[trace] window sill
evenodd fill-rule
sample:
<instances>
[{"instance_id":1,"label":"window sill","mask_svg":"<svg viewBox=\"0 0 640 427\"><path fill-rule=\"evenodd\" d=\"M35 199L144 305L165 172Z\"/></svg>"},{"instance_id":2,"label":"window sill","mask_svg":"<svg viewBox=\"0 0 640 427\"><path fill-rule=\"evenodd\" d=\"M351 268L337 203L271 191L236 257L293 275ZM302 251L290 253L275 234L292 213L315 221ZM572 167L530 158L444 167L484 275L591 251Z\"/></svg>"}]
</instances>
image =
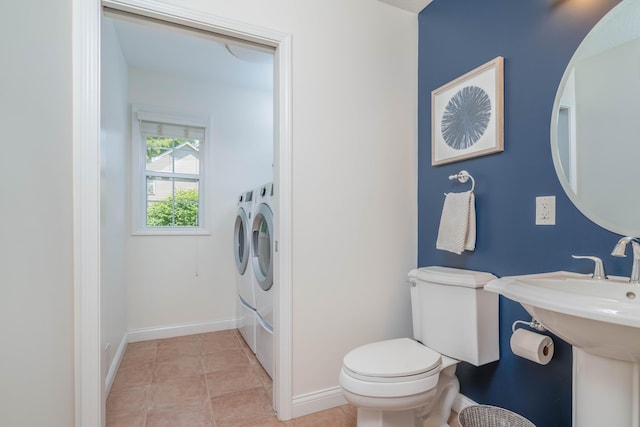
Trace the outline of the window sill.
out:
<instances>
[{"instance_id":1,"label":"window sill","mask_svg":"<svg viewBox=\"0 0 640 427\"><path fill-rule=\"evenodd\" d=\"M143 228L135 230L131 233L134 236L186 236L211 235L210 231L204 228L197 227L189 228L180 228L165 227L161 228Z\"/></svg>"}]
</instances>

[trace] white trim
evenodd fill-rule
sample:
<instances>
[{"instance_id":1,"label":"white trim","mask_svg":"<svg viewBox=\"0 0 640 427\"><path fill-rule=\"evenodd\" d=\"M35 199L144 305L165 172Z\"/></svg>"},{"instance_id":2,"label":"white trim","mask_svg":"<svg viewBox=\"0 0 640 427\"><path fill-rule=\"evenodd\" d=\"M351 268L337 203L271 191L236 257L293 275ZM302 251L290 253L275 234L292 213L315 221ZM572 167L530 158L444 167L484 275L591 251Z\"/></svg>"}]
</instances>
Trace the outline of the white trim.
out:
<instances>
[{"instance_id":1,"label":"white trim","mask_svg":"<svg viewBox=\"0 0 640 427\"><path fill-rule=\"evenodd\" d=\"M104 425L104 389L101 383L99 249L99 183L97 174L99 164L98 145L99 141L100 75L100 28L101 12L98 1L73 0L73 47L74 89L73 111L74 129L74 228L76 235L74 241L75 280L76 372L76 427ZM276 164L274 180L277 185L277 217L276 234L279 246L274 267L280 290L275 293L274 345L275 357L274 405L280 419L287 420L292 417L292 236L292 156L292 44L291 35L203 13L165 4L154 0L103 0L103 5L111 8L197 28L276 48L274 59L276 86L274 92L276 96L274 113L277 121L274 160ZM93 173L92 179L86 179L82 171ZM88 144L89 152L79 149Z\"/></svg>"},{"instance_id":2,"label":"white trim","mask_svg":"<svg viewBox=\"0 0 640 427\"><path fill-rule=\"evenodd\" d=\"M348 403L343 394L340 386L334 387L305 394L293 397L293 417L295 418L344 405Z\"/></svg>"},{"instance_id":3,"label":"white trim","mask_svg":"<svg viewBox=\"0 0 640 427\"><path fill-rule=\"evenodd\" d=\"M460 413L460 411L466 408L466 407L478 405L476 402L470 399L464 395L460 393L459 392L454 401L452 408L455 412Z\"/></svg>"},{"instance_id":4,"label":"white trim","mask_svg":"<svg viewBox=\"0 0 640 427\"><path fill-rule=\"evenodd\" d=\"M126 332L122 337L117 350L113 358L107 374L105 378L105 396L108 396L111 389L125 352L127 347L128 341L128 335Z\"/></svg>"},{"instance_id":5,"label":"white trim","mask_svg":"<svg viewBox=\"0 0 640 427\"><path fill-rule=\"evenodd\" d=\"M126 12L163 21L206 31L271 47L278 47L282 39L288 36L287 34L250 24L198 11L164 3L154 0L102 0L103 6L116 10Z\"/></svg>"},{"instance_id":6,"label":"white trim","mask_svg":"<svg viewBox=\"0 0 640 427\"><path fill-rule=\"evenodd\" d=\"M274 279L278 285L274 291L274 344L275 376L273 395L275 408L281 421L293 418L292 379L292 326L293 322L292 285L292 269L293 265L292 246L292 82L292 36L284 34L280 36L274 57L275 68L274 73L276 77L274 92L276 94L274 110L277 119L275 136L276 140L274 155L275 165L274 169L275 201L276 212L274 224L274 230L276 238L276 249L274 265Z\"/></svg>"},{"instance_id":7,"label":"white trim","mask_svg":"<svg viewBox=\"0 0 640 427\"><path fill-rule=\"evenodd\" d=\"M211 135L212 121L211 116L203 115L182 114L168 109L132 104L131 109L131 206L131 235L160 235L165 236L176 235L183 236L211 234L207 226L207 215L208 209L206 193L209 186L213 184L209 178L208 167L212 162L212 139ZM199 197L198 208L198 227L151 227L146 225L147 179L146 162L146 145L141 129L140 122L144 120L170 124L201 127L205 129L205 138L202 142L203 148L199 157L200 174L188 174L153 172L154 175L198 180Z\"/></svg>"},{"instance_id":8,"label":"white trim","mask_svg":"<svg viewBox=\"0 0 640 427\"><path fill-rule=\"evenodd\" d=\"M210 126L210 119L204 115L200 116L184 115L186 114L170 112L164 108L158 109L151 107L148 108L141 105L133 105L132 108L133 116L133 120L137 119L139 121L147 121L194 127L207 128Z\"/></svg>"},{"instance_id":9,"label":"white trim","mask_svg":"<svg viewBox=\"0 0 640 427\"><path fill-rule=\"evenodd\" d=\"M198 323L182 324L148 328L133 329L128 331L128 341L129 343L149 340L171 338L175 337L228 330L237 328L238 324L238 319L232 319L228 320L216 321Z\"/></svg>"},{"instance_id":10,"label":"white trim","mask_svg":"<svg viewBox=\"0 0 640 427\"><path fill-rule=\"evenodd\" d=\"M100 283L100 212L99 149L100 127L100 27L101 13L99 1L72 0L72 60L73 102L72 110L73 132L73 217L74 237L73 241L74 261L74 303L75 407L75 426L102 426L105 421L105 400L101 366Z\"/></svg>"}]
</instances>

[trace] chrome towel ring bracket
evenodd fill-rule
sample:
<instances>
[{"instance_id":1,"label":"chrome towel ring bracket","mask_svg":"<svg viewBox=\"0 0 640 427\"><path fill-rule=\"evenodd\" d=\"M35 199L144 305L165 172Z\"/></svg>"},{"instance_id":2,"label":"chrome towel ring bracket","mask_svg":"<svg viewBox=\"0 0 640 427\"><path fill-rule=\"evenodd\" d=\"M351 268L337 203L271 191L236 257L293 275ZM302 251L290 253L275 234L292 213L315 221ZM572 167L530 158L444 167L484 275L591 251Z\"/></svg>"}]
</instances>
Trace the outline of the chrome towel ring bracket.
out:
<instances>
[{"instance_id":1,"label":"chrome towel ring bracket","mask_svg":"<svg viewBox=\"0 0 640 427\"><path fill-rule=\"evenodd\" d=\"M461 183L465 183L470 179L472 183L471 191L473 192L475 187L475 181L473 177L466 170L462 170L458 173L453 175L448 176L449 180L453 180L456 179Z\"/></svg>"}]
</instances>

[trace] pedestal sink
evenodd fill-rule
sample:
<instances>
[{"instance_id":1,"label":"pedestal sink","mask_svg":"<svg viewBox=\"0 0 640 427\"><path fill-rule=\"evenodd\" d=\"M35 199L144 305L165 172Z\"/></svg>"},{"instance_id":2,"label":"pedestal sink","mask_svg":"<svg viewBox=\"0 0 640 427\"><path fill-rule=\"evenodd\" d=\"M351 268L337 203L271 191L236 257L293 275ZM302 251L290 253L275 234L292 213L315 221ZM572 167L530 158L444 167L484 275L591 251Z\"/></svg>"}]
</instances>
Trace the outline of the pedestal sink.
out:
<instances>
[{"instance_id":1,"label":"pedestal sink","mask_svg":"<svg viewBox=\"0 0 640 427\"><path fill-rule=\"evenodd\" d=\"M495 292L519 303L535 318L552 332L573 346L573 427L640 427L640 286L628 284L628 278L612 277L606 280L594 280L588 275L561 271L529 275L504 277L485 284L485 290Z\"/></svg>"}]
</instances>

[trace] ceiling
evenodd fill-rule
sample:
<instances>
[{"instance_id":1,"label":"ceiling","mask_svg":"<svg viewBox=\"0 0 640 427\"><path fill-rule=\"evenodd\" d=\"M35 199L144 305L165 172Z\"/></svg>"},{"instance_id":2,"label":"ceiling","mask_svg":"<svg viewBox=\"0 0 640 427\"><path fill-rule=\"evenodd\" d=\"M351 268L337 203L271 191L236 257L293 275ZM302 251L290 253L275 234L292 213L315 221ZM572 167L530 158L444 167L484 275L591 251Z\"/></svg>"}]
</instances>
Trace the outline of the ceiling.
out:
<instances>
[{"instance_id":1,"label":"ceiling","mask_svg":"<svg viewBox=\"0 0 640 427\"><path fill-rule=\"evenodd\" d=\"M159 23L116 12L106 11L104 21L106 25L112 25L117 35L123 55L130 68L171 75L175 77L214 84L232 85L257 90L273 91L273 52L268 49L255 46L243 45L238 41L225 40L218 36L212 34ZM386 3L417 14L433 0L379 0Z\"/></svg>"},{"instance_id":2,"label":"ceiling","mask_svg":"<svg viewBox=\"0 0 640 427\"><path fill-rule=\"evenodd\" d=\"M157 23L138 18L109 14L104 17L105 25L112 25L118 38L123 55L130 68L171 75L180 78L212 84L232 85L250 89L271 91L273 87L273 52L267 48L263 49L220 38L211 34Z\"/></svg>"}]
</instances>

